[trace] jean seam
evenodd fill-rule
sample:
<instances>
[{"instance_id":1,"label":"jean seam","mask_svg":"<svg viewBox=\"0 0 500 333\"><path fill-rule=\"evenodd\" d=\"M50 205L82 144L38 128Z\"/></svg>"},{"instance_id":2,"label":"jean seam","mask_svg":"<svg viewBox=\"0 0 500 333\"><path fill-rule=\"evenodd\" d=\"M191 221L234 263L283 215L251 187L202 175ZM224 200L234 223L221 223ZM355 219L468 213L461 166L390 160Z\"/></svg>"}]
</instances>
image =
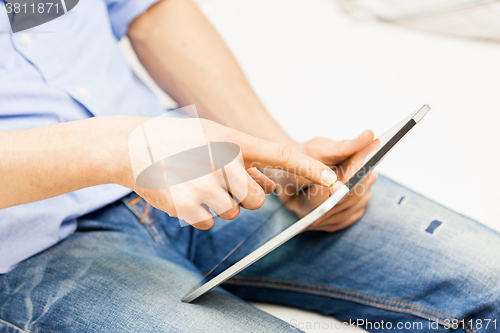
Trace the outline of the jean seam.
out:
<instances>
[{"instance_id":1,"label":"jean seam","mask_svg":"<svg viewBox=\"0 0 500 333\"><path fill-rule=\"evenodd\" d=\"M422 317L435 319L443 325L449 324L441 318L410 308L405 308L398 306L394 306L371 300L364 299L359 297L353 296L353 294L360 294L366 297L376 299L390 303L406 305L410 307L417 307L429 312L431 312L451 320L458 320L433 310L416 305L389 300L369 295L327 286L314 285L325 289L329 289L339 291L346 294L343 294L336 292L311 288L305 285L313 285L313 284L282 280L286 284L270 281L246 281L238 280L239 276L238 275L225 282L229 284L245 285L250 286L261 286L280 289L288 289L308 293L312 293L350 300L356 301L360 303L377 306L392 310L410 313ZM263 280L281 280L279 279L261 278L255 277L249 277L251 278ZM303 287L290 285L292 284L303 285Z\"/></svg>"},{"instance_id":2,"label":"jean seam","mask_svg":"<svg viewBox=\"0 0 500 333\"><path fill-rule=\"evenodd\" d=\"M145 200L140 197L130 200L123 199L122 201L133 214L138 218L140 223L147 229L149 233L155 241L161 244L165 245L167 244L165 240L154 224L152 220L149 216L149 211L143 211L137 208L137 203Z\"/></svg>"},{"instance_id":3,"label":"jean seam","mask_svg":"<svg viewBox=\"0 0 500 333\"><path fill-rule=\"evenodd\" d=\"M262 277L245 276L241 275L237 275L232 278L237 278L250 279L265 280L273 282L291 284L291 285L295 284L313 288L331 290L341 292L348 294L356 295L365 297L393 304L411 307L418 308L444 317L451 320L455 320L455 318L446 315L437 311L430 309L414 304L401 302L383 298L371 295L365 293L357 292L340 288L310 283L287 280L274 278Z\"/></svg>"},{"instance_id":4,"label":"jean seam","mask_svg":"<svg viewBox=\"0 0 500 333\"><path fill-rule=\"evenodd\" d=\"M16 329L21 332L26 333L32 333L30 332L20 328L17 326L1 318L0 319L0 323L2 323L10 327L12 327Z\"/></svg>"}]
</instances>

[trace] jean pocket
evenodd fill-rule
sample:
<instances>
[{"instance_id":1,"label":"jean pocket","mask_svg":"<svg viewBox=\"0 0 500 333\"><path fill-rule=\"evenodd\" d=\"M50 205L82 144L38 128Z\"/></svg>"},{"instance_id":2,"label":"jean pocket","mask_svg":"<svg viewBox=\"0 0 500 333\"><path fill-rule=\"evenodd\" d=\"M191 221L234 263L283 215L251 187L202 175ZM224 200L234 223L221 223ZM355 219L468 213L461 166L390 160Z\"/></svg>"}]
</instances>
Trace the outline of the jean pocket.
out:
<instances>
[{"instance_id":1,"label":"jean pocket","mask_svg":"<svg viewBox=\"0 0 500 333\"><path fill-rule=\"evenodd\" d=\"M152 208L150 204L148 203L142 198L135 193L133 193L120 200L134 213L137 218L139 223L143 225L148 231L152 237L155 241L164 245L168 245L164 236L159 230L155 224L153 219L150 214Z\"/></svg>"}]
</instances>

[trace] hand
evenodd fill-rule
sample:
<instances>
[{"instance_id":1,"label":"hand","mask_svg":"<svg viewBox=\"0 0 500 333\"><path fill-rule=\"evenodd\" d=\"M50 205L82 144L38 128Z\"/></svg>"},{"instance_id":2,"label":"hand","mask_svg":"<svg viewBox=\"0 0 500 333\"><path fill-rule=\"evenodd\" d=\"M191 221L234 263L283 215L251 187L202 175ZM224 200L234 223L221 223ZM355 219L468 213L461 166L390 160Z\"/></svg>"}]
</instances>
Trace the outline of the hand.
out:
<instances>
[{"instance_id":1,"label":"hand","mask_svg":"<svg viewBox=\"0 0 500 333\"><path fill-rule=\"evenodd\" d=\"M274 183L255 168L281 168L293 171L298 175L323 188L329 188L337 179L336 174L324 164L287 146L256 138L208 120L197 119L154 118L143 124L149 129L139 126L131 133L138 133L136 139L129 139L131 163L123 172L127 175L123 178L122 184L132 189L153 206L166 212L170 215L179 217L199 229L209 229L215 221L207 208L213 209L220 218L231 220L238 216L241 206L247 209L259 209L265 201L265 192L270 193L274 188ZM147 133L147 140L153 156L173 156L172 152L186 151L182 147L190 144L194 147L199 146L200 141L233 143L241 147L241 163L235 160L224 167L226 182L222 176L221 169L215 170L206 177L199 177L181 184L180 190L175 186L167 186L163 189L150 189L142 188L136 184L137 172L133 172L135 167L143 165L140 170L152 164L144 146L135 152L134 143L144 139L143 130ZM175 166L163 165L164 170L160 167L157 175L160 182L170 182L169 177L164 177L164 173L180 174L192 171L181 168L172 170ZM200 123L203 131L201 138L199 137ZM191 167L196 168L196 162ZM155 163L160 159L155 158Z\"/></svg>"},{"instance_id":2,"label":"hand","mask_svg":"<svg viewBox=\"0 0 500 333\"><path fill-rule=\"evenodd\" d=\"M373 140L373 132L366 131L356 139L337 142L329 139L317 138L305 143L295 146L299 151L337 170L338 179L344 183L356 172L370 153L378 147L379 142ZM302 218L323 202L333 193L333 189L317 186L302 177L273 171L267 174L278 183L278 194L284 205ZM333 232L347 227L353 224L361 218L371 197L371 187L377 178L377 172L372 172L352 191L323 217L310 226L307 230L319 230Z\"/></svg>"}]
</instances>

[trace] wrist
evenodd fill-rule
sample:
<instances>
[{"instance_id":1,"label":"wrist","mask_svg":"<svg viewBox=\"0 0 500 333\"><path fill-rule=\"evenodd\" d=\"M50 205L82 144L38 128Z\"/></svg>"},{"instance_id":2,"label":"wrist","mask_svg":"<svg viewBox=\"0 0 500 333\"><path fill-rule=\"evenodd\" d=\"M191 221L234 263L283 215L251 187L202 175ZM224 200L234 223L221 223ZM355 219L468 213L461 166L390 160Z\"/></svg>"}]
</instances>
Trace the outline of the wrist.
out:
<instances>
[{"instance_id":1,"label":"wrist","mask_svg":"<svg viewBox=\"0 0 500 333\"><path fill-rule=\"evenodd\" d=\"M118 184L133 189L135 183L131 166L128 144L129 134L136 128L149 119L148 117L126 116L107 116L93 118L94 123L92 125L94 133L99 133L95 136L93 144L93 167L95 174L99 178L101 184Z\"/></svg>"}]
</instances>

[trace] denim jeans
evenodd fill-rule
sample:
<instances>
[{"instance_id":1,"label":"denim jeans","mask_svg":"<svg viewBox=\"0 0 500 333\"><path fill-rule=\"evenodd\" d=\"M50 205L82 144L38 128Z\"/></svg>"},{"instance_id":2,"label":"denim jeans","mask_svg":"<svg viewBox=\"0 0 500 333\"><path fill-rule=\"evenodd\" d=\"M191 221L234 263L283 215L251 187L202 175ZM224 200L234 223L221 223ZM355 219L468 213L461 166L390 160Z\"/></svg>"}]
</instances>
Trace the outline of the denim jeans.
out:
<instances>
[{"instance_id":1,"label":"denim jeans","mask_svg":"<svg viewBox=\"0 0 500 333\"><path fill-rule=\"evenodd\" d=\"M253 307L244 300L282 304L319 312L352 323L359 319L370 332L500 332L500 238L498 234L477 222L456 213L380 175L373 189L373 197L362 219L350 228L335 233L311 232L302 233L228 281L190 304L182 303L181 299L221 257L271 214L280 213L276 218L295 219L293 214L282 207L274 196L270 196L262 209L253 212L243 211L237 220L230 222L217 219L214 228L208 231L201 231L188 227L181 228L177 220L156 209L146 209L146 203L134 194L79 219L76 233L58 244L23 262L12 271L0 277L0 332L291 332L307 326L291 325ZM453 322L458 323L455 329L449 327Z\"/></svg>"}]
</instances>

